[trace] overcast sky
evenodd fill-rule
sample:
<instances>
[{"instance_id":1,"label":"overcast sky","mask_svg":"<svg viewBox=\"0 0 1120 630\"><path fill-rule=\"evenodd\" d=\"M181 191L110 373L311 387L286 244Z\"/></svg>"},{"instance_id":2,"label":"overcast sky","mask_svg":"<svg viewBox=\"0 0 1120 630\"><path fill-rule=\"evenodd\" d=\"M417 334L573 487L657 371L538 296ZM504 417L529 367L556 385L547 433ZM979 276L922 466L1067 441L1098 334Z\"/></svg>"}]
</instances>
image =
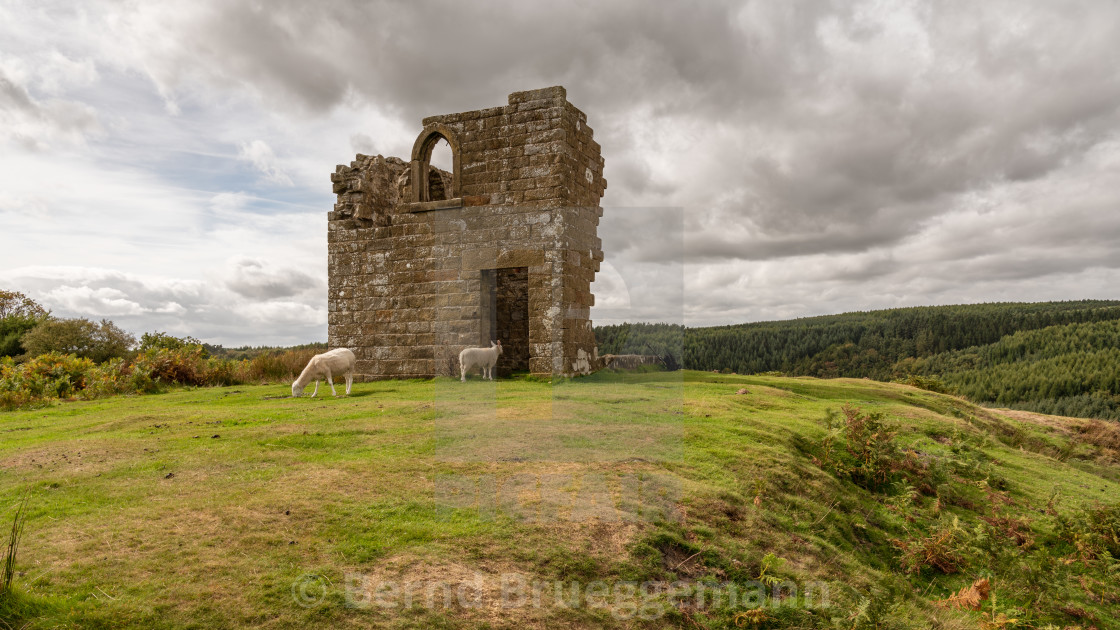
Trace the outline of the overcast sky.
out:
<instances>
[{"instance_id":1,"label":"overcast sky","mask_svg":"<svg viewBox=\"0 0 1120 630\"><path fill-rule=\"evenodd\" d=\"M609 186L600 230L606 254L592 317L599 323L636 319L710 325L910 305L1120 297L1120 5L1113 1L801 2L689 3L614 2L478 3L193 0L189 2L0 0L0 287L24 291L58 315L107 317L135 333L159 329L228 345L301 343L326 339L326 214L334 202L328 174L359 152L408 157L424 116L503 105L509 92L563 84L601 141Z\"/></svg>"}]
</instances>

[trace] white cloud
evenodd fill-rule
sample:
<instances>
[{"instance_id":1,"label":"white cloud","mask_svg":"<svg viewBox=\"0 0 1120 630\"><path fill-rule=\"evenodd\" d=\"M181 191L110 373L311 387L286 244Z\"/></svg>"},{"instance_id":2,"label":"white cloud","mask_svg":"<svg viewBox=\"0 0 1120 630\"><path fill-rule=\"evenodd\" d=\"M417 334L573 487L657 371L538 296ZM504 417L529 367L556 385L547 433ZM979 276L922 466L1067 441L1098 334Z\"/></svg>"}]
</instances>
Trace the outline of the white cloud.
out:
<instances>
[{"instance_id":1,"label":"white cloud","mask_svg":"<svg viewBox=\"0 0 1120 630\"><path fill-rule=\"evenodd\" d=\"M289 176L282 170L272 149L267 143L259 139L246 143L242 143L240 149L240 157L251 162L256 169L263 175L266 181L285 186L291 186L293 182Z\"/></svg>"},{"instance_id":2,"label":"white cloud","mask_svg":"<svg viewBox=\"0 0 1120 630\"><path fill-rule=\"evenodd\" d=\"M325 328L327 321L327 313L325 308L315 308L303 303L287 301L274 301L262 303L247 303L237 306L236 312L254 324L265 325L285 326L294 324L304 326L318 325Z\"/></svg>"},{"instance_id":3,"label":"white cloud","mask_svg":"<svg viewBox=\"0 0 1120 630\"><path fill-rule=\"evenodd\" d=\"M224 214L238 212L245 209L252 197L246 193L242 192L223 192L217 194L210 198L209 203L210 210L217 214Z\"/></svg>"},{"instance_id":4,"label":"white cloud","mask_svg":"<svg viewBox=\"0 0 1120 630\"><path fill-rule=\"evenodd\" d=\"M244 296L215 283L179 277L122 272L102 268L31 266L12 269L6 274L8 286L24 292L60 317L106 317L135 334L158 330L177 335L191 335L208 342L231 346L246 345L292 345L325 338L326 320L325 300L312 292L288 299L270 300Z\"/></svg>"},{"instance_id":5,"label":"white cloud","mask_svg":"<svg viewBox=\"0 0 1120 630\"><path fill-rule=\"evenodd\" d=\"M142 307L138 303L128 299L125 293L115 288L105 287L94 289L87 286L74 286L64 285L50 290L42 295L42 300L49 304L56 304L60 309L75 313L87 314L97 316L114 316L137 315L151 311Z\"/></svg>"}]
</instances>

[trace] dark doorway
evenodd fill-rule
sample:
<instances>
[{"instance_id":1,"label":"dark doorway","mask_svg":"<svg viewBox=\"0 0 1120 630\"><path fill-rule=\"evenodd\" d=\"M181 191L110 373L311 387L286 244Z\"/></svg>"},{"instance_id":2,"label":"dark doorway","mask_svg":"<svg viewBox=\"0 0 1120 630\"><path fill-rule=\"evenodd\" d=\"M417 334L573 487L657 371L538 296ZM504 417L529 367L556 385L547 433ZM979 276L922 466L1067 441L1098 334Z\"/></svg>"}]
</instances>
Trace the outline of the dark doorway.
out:
<instances>
[{"instance_id":1,"label":"dark doorway","mask_svg":"<svg viewBox=\"0 0 1120 630\"><path fill-rule=\"evenodd\" d=\"M481 315L483 322L482 330L485 338L479 341L487 348L491 340L501 340L504 351L497 364L498 376L509 376L513 371L529 371L528 267L516 267L489 270L483 270L481 279L482 301Z\"/></svg>"}]
</instances>

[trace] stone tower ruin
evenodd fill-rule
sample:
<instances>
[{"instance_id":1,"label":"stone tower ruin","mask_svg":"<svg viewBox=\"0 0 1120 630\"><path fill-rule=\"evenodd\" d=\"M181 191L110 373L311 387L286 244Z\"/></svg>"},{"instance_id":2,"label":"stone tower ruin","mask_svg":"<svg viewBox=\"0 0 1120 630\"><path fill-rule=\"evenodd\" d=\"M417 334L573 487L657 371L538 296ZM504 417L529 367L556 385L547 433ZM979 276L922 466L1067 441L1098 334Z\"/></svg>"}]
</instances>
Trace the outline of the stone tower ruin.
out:
<instances>
[{"instance_id":1,"label":"stone tower ruin","mask_svg":"<svg viewBox=\"0 0 1120 630\"><path fill-rule=\"evenodd\" d=\"M359 154L349 166L339 165L331 177L337 201L328 221L328 345L353 349L358 358L356 374L365 379L429 377L457 373L459 351L500 338L505 351L498 364L498 374L525 369L536 375L570 375L590 372L598 358L588 311L595 301L589 288L604 256L596 230L603 211L598 203L606 188L601 152L583 113L567 101L564 87L511 93L505 106L425 118L409 160ZM433 147L442 139L452 148L451 172L430 165Z\"/></svg>"}]
</instances>

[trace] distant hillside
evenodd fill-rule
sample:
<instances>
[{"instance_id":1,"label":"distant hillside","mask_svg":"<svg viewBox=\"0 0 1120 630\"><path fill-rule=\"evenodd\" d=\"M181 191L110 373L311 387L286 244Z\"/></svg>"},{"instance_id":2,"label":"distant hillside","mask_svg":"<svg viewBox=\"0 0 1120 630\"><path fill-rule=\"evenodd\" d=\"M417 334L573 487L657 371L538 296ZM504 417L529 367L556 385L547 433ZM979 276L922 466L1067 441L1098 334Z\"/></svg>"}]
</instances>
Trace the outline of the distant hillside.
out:
<instances>
[{"instance_id":1,"label":"distant hillside","mask_svg":"<svg viewBox=\"0 0 1120 630\"><path fill-rule=\"evenodd\" d=\"M1050 327L1007 335L995 343L903 362L908 372L936 377L958 393L978 402L1059 415L1120 419L1120 319Z\"/></svg>"},{"instance_id":2,"label":"distant hillside","mask_svg":"<svg viewBox=\"0 0 1120 630\"><path fill-rule=\"evenodd\" d=\"M1120 419L1120 364L1116 362L1115 324L1120 321L1120 301L1081 301L1030 303L1005 303L905 308L706 328L688 328L667 324L627 324L595 328L600 353L667 353L681 357L684 368L749 373L777 372L820 377L867 377L885 381L915 375L942 380L949 388L976 401L1074 416Z\"/></svg>"}]
</instances>

